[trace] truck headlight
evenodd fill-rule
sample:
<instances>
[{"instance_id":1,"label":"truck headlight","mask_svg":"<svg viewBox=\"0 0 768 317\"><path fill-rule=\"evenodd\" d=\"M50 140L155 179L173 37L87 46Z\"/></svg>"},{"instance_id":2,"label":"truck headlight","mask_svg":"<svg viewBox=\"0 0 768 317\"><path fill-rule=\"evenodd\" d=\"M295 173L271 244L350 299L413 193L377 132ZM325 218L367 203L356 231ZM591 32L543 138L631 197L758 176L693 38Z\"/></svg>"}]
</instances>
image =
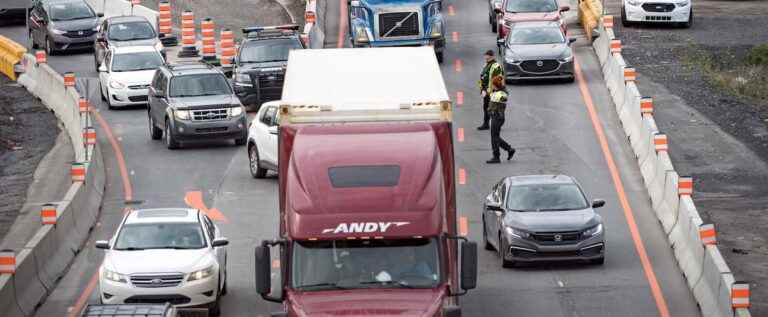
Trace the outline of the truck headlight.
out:
<instances>
[{"instance_id":1,"label":"truck headlight","mask_svg":"<svg viewBox=\"0 0 768 317\"><path fill-rule=\"evenodd\" d=\"M431 31L430 32L430 37L433 38L439 38L443 36L443 26L441 21L439 20L433 20L430 26Z\"/></svg>"},{"instance_id":2,"label":"truck headlight","mask_svg":"<svg viewBox=\"0 0 768 317\"><path fill-rule=\"evenodd\" d=\"M174 110L174 115L177 119L182 120L187 120L190 118L191 112L192 111L186 110Z\"/></svg>"},{"instance_id":3,"label":"truck headlight","mask_svg":"<svg viewBox=\"0 0 768 317\"><path fill-rule=\"evenodd\" d=\"M601 224L597 224L599 225L594 226L583 231L583 235L587 237L589 237L600 234L603 230L603 225Z\"/></svg>"},{"instance_id":4,"label":"truck headlight","mask_svg":"<svg viewBox=\"0 0 768 317\"><path fill-rule=\"evenodd\" d=\"M239 105L234 107L228 108L229 116L231 117L235 117L239 116L244 113L243 108L245 107Z\"/></svg>"},{"instance_id":5,"label":"truck headlight","mask_svg":"<svg viewBox=\"0 0 768 317\"><path fill-rule=\"evenodd\" d=\"M356 24L358 25L355 25L355 42L360 43L368 43L369 41L368 32L367 34L367 29L364 25L360 24Z\"/></svg>"},{"instance_id":6,"label":"truck headlight","mask_svg":"<svg viewBox=\"0 0 768 317\"><path fill-rule=\"evenodd\" d=\"M127 279L125 275L106 269L104 269L103 273L103 277L108 280L115 282L122 283L127 283Z\"/></svg>"},{"instance_id":7,"label":"truck headlight","mask_svg":"<svg viewBox=\"0 0 768 317\"><path fill-rule=\"evenodd\" d=\"M125 88L125 84L122 83L114 80L110 80L109 85L111 88L116 89L123 89Z\"/></svg>"},{"instance_id":8,"label":"truck headlight","mask_svg":"<svg viewBox=\"0 0 768 317\"><path fill-rule=\"evenodd\" d=\"M192 281L201 280L210 277L213 273L213 266L211 266L204 269L193 272L189 274L188 281Z\"/></svg>"},{"instance_id":9,"label":"truck headlight","mask_svg":"<svg viewBox=\"0 0 768 317\"><path fill-rule=\"evenodd\" d=\"M521 238L527 238L531 235L530 234L526 232L516 228L510 227L506 226L508 227L505 227L506 233L514 237Z\"/></svg>"},{"instance_id":10,"label":"truck headlight","mask_svg":"<svg viewBox=\"0 0 768 317\"><path fill-rule=\"evenodd\" d=\"M252 87L251 77L247 74L236 72L235 71L234 80L235 84L239 86L243 86Z\"/></svg>"}]
</instances>

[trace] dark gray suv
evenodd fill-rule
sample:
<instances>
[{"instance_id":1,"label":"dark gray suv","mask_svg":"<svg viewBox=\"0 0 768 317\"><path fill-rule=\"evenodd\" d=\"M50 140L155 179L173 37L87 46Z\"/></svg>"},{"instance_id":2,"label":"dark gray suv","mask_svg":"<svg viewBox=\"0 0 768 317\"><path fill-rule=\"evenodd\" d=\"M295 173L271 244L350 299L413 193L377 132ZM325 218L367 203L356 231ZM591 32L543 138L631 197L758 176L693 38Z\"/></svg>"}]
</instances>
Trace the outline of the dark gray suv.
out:
<instances>
[{"instance_id":1,"label":"dark gray suv","mask_svg":"<svg viewBox=\"0 0 768 317\"><path fill-rule=\"evenodd\" d=\"M29 33L33 48L44 47L48 55L53 55L58 52L68 50L92 49L98 27L99 19L103 14L95 12L88 3L83 0L49 0L35 2L30 13Z\"/></svg>"},{"instance_id":2,"label":"dark gray suv","mask_svg":"<svg viewBox=\"0 0 768 317\"><path fill-rule=\"evenodd\" d=\"M205 64L196 63L192 64L164 65L156 71L149 90L148 114L150 135L153 140L164 138L167 148L174 149L180 147L181 142L216 139L234 139L236 145L245 145L247 141L247 121L245 109L238 99L224 74L216 68Z\"/></svg>"}]
</instances>

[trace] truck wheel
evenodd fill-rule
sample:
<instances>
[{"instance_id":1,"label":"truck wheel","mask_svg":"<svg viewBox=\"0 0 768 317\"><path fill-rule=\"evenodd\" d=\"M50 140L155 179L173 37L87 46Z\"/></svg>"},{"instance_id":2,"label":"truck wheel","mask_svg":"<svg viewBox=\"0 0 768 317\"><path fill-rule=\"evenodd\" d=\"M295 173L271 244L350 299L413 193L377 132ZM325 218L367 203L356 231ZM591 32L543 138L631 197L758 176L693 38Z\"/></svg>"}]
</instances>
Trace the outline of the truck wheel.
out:
<instances>
[{"instance_id":1,"label":"truck wheel","mask_svg":"<svg viewBox=\"0 0 768 317\"><path fill-rule=\"evenodd\" d=\"M165 136L165 142L168 149L178 149L179 147L179 143L175 139L170 123L168 119L166 119L165 122L165 128L164 132Z\"/></svg>"},{"instance_id":2,"label":"truck wheel","mask_svg":"<svg viewBox=\"0 0 768 317\"><path fill-rule=\"evenodd\" d=\"M436 56L438 63L442 64L444 60L444 52L436 52Z\"/></svg>"},{"instance_id":3,"label":"truck wheel","mask_svg":"<svg viewBox=\"0 0 768 317\"><path fill-rule=\"evenodd\" d=\"M486 228L485 218L484 215L482 219L483 229L483 234L484 246L485 250L489 250L490 251L494 250L494 248L492 244L488 241L487 231Z\"/></svg>"},{"instance_id":4,"label":"truck wheel","mask_svg":"<svg viewBox=\"0 0 768 317\"><path fill-rule=\"evenodd\" d=\"M499 236L499 253L501 260L502 268L511 268L515 266L515 261L506 260L504 256L504 254L508 248L501 235L500 233Z\"/></svg>"},{"instance_id":5,"label":"truck wheel","mask_svg":"<svg viewBox=\"0 0 768 317\"><path fill-rule=\"evenodd\" d=\"M258 160L259 162L258 150L255 144L251 144L249 147L249 161L250 171L253 178L261 179L266 177L267 170L259 166Z\"/></svg>"},{"instance_id":6,"label":"truck wheel","mask_svg":"<svg viewBox=\"0 0 768 317\"><path fill-rule=\"evenodd\" d=\"M163 131L159 128L156 125L150 113L150 111L148 111L148 116L149 130L150 136L152 140L157 140L161 139Z\"/></svg>"}]
</instances>

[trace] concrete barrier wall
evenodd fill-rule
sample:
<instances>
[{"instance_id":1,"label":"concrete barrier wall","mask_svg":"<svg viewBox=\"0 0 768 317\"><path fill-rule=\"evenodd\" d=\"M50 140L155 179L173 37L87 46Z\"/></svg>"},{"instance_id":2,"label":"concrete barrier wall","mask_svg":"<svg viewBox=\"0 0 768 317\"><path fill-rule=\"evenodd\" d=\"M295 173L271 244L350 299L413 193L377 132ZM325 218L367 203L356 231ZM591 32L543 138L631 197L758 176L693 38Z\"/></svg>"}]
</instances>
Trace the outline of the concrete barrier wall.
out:
<instances>
[{"instance_id":1,"label":"concrete barrier wall","mask_svg":"<svg viewBox=\"0 0 768 317\"><path fill-rule=\"evenodd\" d=\"M642 115L640 111L640 101L641 95L634 82L624 82L623 71L627 64L620 53L610 53L610 41L615 38L612 28L605 28L601 21L598 30L600 35L592 44L602 68L605 83L610 92L622 125L637 159L651 202L654 213L667 234L679 266L705 317L746 317L751 315L748 309L731 309L731 288L735 281L734 277L716 245L704 245L699 234L699 228L703 223L694 203L689 194L680 195L678 189L678 175L665 149L656 152L654 136L659 132L652 115Z\"/></svg>"}]
</instances>

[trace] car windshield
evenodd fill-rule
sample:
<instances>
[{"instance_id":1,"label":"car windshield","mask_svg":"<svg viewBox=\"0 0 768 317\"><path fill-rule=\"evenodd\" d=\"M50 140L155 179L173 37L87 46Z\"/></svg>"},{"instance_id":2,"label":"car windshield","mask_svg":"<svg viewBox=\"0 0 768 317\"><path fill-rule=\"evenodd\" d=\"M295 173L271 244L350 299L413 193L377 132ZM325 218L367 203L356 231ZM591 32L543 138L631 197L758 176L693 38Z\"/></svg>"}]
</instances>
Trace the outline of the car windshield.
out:
<instances>
[{"instance_id":1,"label":"car windshield","mask_svg":"<svg viewBox=\"0 0 768 317\"><path fill-rule=\"evenodd\" d=\"M240 62L245 63L279 61L286 61L288 58L289 51L295 49L300 49L301 47L300 43L294 39L287 38L285 39L276 39L251 41L247 42L240 51Z\"/></svg>"},{"instance_id":2,"label":"car windshield","mask_svg":"<svg viewBox=\"0 0 768 317\"><path fill-rule=\"evenodd\" d=\"M127 224L123 226L118 235L114 248L116 250L133 250L156 249L199 249L205 247L206 244L200 224L196 223L141 223L139 224Z\"/></svg>"},{"instance_id":3,"label":"car windshield","mask_svg":"<svg viewBox=\"0 0 768 317\"><path fill-rule=\"evenodd\" d=\"M294 244L292 255L292 288L303 290L354 289L367 288L433 288L440 282L437 239L431 238L419 238L421 239L361 240L305 241L299 241Z\"/></svg>"},{"instance_id":4,"label":"car windshield","mask_svg":"<svg viewBox=\"0 0 768 317\"><path fill-rule=\"evenodd\" d=\"M564 43L565 40L561 30L557 27L519 27L513 28L508 38L508 43L513 45L518 44L553 44Z\"/></svg>"},{"instance_id":5,"label":"car windshield","mask_svg":"<svg viewBox=\"0 0 768 317\"><path fill-rule=\"evenodd\" d=\"M517 211L553 211L580 210L588 207L586 199L578 186L574 184L537 184L533 185L516 185L510 187L507 197L507 208Z\"/></svg>"},{"instance_id":6,"label":"car windshield","mask_svg":"<svg viewBox=\"0 0 768 317\"><path fill-rule=\"evenodd\" d=\"M156 69L163 64L162 56L156 52L141 52L137 53L127 53L114 55L112 63L112 72L138 71L145 70L152 70Z\"/></svg>"},{"instance_id":7,"label":"car windshield","mask_svg":"<svg viewBox=\"0 0 768 317\"><path fill-rule=\"evenodd\" d=\"M191 97L198 96L221 95L228 95L232 93L229 85L225 77L220 74L197 74L193 75L186 75L174 77L171 81L170 86L170 97Z\"/></svg>"},{"instance_id":8,"label":"car windshield","mask_svg":"<svg viewBox=\"0 0 768 317\"><path fill-rule=\"evenodd\" d=\"M65 3L52 4L49 8L49 13L51 21L64 21L88 18L92 18L95 17L95 13L93 11L86 3L82 2L67 2Z\"/></svg>"},{"instance_id":9,"label":"car windshield","mask_svg":"<svg viewBox=\"0 0 768 317\"><path fill-rule=\"evenodd\" d=\"M520 13L543 12L550 12L557 11L559 7L555 0L511 0L507 2L506 11L513 13Z\"/></svg>"},{"instance_id":10,"label":"car windshield","mask_svg":"<svg viewBox=\"0 0 768 317\"><path fill-rule=\"evenodd\" d=\"M149 23L142 21L144 22L135 22L115 24L111 25L108 30L108 39L116 41L124 41L139 40L152 39L156 36L153 27Z\"/></svg>"}]
</instances>

